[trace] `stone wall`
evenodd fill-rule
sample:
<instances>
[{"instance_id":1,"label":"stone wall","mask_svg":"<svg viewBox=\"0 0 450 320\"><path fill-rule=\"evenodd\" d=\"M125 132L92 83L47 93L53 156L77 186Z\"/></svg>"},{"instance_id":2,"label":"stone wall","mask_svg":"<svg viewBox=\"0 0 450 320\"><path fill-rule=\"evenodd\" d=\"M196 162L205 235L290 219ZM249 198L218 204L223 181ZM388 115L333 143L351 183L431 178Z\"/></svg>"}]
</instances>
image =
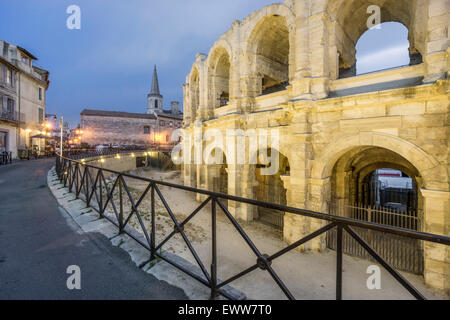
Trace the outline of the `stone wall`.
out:
<instances>
[{"instance_id":1,"label":"stone wall","mask_svg":"<svg viewBox=\"0 0 450 320\"><path fill-rule=\"evenodd\" d=\"M156 126L155 120L151 119L128 118L120 117L90 116L81 115L81 128L83 128L83 137L81 141L93 146L101 144L135 145L149 146L153 142L154 130ZM152 128L148 134L144 134L144 126L148 126Z\"/></svg>"},{"instance_id":2,"label":"stone wall","mask_svg":"<svg viewBox=\"0 0 450 320\"><path fill-rule=\"evenodd\" d=\"M331 199L349 200L349 185L355 175L388 166L398 167L412 175L420 190L419 201L423 214L422 231L450 236L450 223L449 100L450 82L447 78L449 69L448 26L450 19L450 6L447 0L381 1L349 0L291 0L265 7L241 21L235 21L232 26L212 47L208 55L198 54L184 86L185 125L187 130L193 133L195 120L203 130L218 129L225 135L227 129L277 129L280 133L279 152L289 160L290 174L281 176L286 192L286 205L328 213ZM424 59L422 64L342 79L339 79L339 69L352 66L354 62L354 46L364 30L367 17L365 10L370 4L379 4L382 10L382 22L399 21L406 25L410 30L411 54L420 53ZM431 286L450 292L450 248L426 243L425 248L425 282ZM254 189L258 185L254 166L228 164L228 194L255 198ZM212 190L217 170L204 164L195 164L191 158L191 163L183 166L184 184ZM285 214L284 237L289 244L324 225L323 221ZM225 51L230 61L229 80L230 102L225 106L216 108L214 81L216 70ZM276 81L275 71L283 61L288 61L289 84L284 90L261 96L262 79L270 73ZM230 211L238 218L249 221L256 217L253 207L240 204L231 204ZM302 249L324 250L325 246L324 236L305 244ZM263 38L268 27L280 30L276 34L284 40L270 42L270 37ZM246 156L250 151L248 138L245 142ZM287 39L289 51L285 45L277 49Z\"/></svg>"}]
</instances>

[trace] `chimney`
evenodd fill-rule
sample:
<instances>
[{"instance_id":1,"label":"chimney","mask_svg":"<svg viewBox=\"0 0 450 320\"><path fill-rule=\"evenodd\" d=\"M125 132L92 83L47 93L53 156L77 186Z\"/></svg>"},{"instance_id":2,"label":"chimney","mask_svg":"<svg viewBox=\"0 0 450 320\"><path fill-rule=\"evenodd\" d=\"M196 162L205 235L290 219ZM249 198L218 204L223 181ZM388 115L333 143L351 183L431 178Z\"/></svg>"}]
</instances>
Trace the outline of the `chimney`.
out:
<instances>
[{"instance_id":1,"label":"chimney","mask_svg":"<svg viewBox=\"0 0 450 320\"><path fill-rule=\"evenodd\" d=\"M172 101L171 104L171 113L174 115L178 115L180 112L180 103L177 101Z\"/></svg>"}]
</instances>

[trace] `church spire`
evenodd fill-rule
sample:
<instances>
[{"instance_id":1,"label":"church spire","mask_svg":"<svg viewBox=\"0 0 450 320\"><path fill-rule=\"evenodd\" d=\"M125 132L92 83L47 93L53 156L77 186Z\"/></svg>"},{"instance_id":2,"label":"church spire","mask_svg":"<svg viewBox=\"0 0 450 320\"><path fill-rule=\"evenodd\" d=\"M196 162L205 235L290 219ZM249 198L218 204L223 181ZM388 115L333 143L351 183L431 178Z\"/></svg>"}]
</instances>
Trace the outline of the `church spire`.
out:
<instances>
[{"instance_id":1,"label":"church spire","mask_svg":"<svg viewBox=\"0 0 450 320\"><path fill-rule=\"evenodd\" d=\"M157 73L156 65L154 65L154 70L153 74L152 85L150 94L159 95L160 95L159 85Z\"/></svg>"}]
</instances>

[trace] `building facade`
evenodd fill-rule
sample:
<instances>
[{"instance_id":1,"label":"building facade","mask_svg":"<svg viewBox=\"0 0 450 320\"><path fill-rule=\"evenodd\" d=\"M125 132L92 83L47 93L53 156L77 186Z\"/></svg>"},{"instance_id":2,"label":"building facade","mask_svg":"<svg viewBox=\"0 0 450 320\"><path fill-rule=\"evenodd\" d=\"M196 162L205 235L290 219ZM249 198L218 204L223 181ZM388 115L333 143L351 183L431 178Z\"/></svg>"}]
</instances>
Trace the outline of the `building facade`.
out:
<instances>
[{"instance_id":1,"label":"building facade","mask_svg":"<svg viewBox=\"0 0 450 320\"><path fill-rule=\"evenodd\" d=\"M172 138L172 134L175 129L181 128L183 119L183 114L180 110L179 102L171 102L171 109L163 109L163 97L160 92L157 71L155 65L154 69L151 90L147 98L147 113L135 113L84 109L80 115L81 118L80 125L83 132L81 140L89 145L94 146L103 144L125 146L136 146L149 147L156 146L169 147L173 145Z\"/></svg>"},{"instance_id":2,"label":"building facade","mask_svg":"<svg viewBox=\"0 0 450 320\"><path fill-rule=\"evenodd\" d=\"M33 61L38 59L25 49L10 43L0 40L0 150L11 152L14 159L18 156L18 150L21 149L44 146L44 140L40 141L31 137L39 135L43 128L45 117L46 95L46 91L49 85L49 72L33 65Z\"/></svg>"},{"instance_id":3,"label":"building facade","mask_svg":"<svg viewBox=\"0 0 450 320\"><path fill-rule=\"evenodd\" d=\"M294 207L354 217L350 207L367 198L366 185L376 170L389 168L401 171L413 180L416 192L411 216L416 222L407 227L417 230L450 236L449 93L449 35L450 7L448 0L287 0L282 3L270 5L233 24L213 45L208 54L198 53L183 87L185 129L194 136L195 127L203 133L210 129L219 130L224 137L231 128L240 133L230 141L241 139L247 161L239 165L236 143L223 149L225 164L198 164L192 155L183 166L183 175L185 185L261 200L276 202ZM377 4L381 13L381 22L401 22L409 31L411 65L362 75L355 75L356 42L367 29L367 8ZM297 215L259 211L252 206L230 202L227 207L235 217L248 221L259 219L279 219L285 241L290 244L324 225L321 221ZM425 243L414 249L421 253L417 263L424 265L420 272L428 285L450 292L450 248L436 244ZM277 130L280 144L253 151L250 147L252 141L247 131L260 130ZM252 164L248 160L263 151L270 155L273 148L278 152L280 165L277 172L269 176L261 175L261 169L267 164L258 158L258 163ZM300 248L321 251L330 246L329 239L323 235ZM195 148L191 143L184 148Z\"/></svg>"}]
</instances>

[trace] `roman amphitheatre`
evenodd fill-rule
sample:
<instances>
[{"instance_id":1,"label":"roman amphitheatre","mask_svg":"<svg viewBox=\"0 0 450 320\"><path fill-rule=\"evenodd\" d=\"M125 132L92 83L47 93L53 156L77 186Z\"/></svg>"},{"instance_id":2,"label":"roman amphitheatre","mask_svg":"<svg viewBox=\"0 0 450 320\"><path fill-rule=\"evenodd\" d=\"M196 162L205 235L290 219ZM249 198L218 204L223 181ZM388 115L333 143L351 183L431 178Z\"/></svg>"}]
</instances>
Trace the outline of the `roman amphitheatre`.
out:
<instances>
[{"instance_id":1,"label":"roman amphitheatre","mask_svg":"<svg viewBox=\"0 0 450 320\"><path fill-rule=\"evenodd\" d=\"M226 130L277 129L280 134L280 143L255 152L278 153L280 166L277 173L267 177L260 172L268 163L242 164L231 160L237 152L227 153L227 146L213 151L224 155L225 163L199 164L190 158L176 171L163 172L153 169L121 168L143 177L221 193L412 230L446 236L450 236L450 199L448 130L449 108L449 36L450 6L447 0L289 0L268 6L233 24L212 46L209 52L197 54L184 86L184 129L194 137L195 126L203 132L213 129L227 135ZM434 298L450 293L450 247L442 245L373 232L361 232L361 236L373 246L413 284L425 290L427 297ZM334 271L337 234L330 232L302 245L273 264L300 299L328 299L334 297L334 279L323 276ZM233 201L223 201L229 212L260 247L270 254L325 226L322 220ZM382 23L396 22L408 29L410 64L396 68L363 74L356 73L356 47L359 39L367 30L367 7L376 4L380 9ZM349 298L385 299L406 298L394 281L383 281L383 290L367 290L367 267L373 263L351 238L344 234L344 282L352 289ZM228 220L218 212L218 277L225 279L255 262L254 257ZM211 262L211 217L207 214L199 214L184 226L186 235L208 266ZM176 217L181 221L206 199L205 195L162 186L161 190ZM267 287L271 276L258 270L232 284L239 290L248 291L251 298L282 298L276 286ZM172 219L159 199L155 202L157 243L173 231ZM412 182L409 187L387 189L379 185L381 171L387 169ZM179 233L160 248L195 262ZM136 199L147 189L147 184L124 178ZM149 228L151 204L146 196L140 205L140 213L144 224ZM243 135L243 142L246 160L252 157L249 138ZM129 224L139 230L140 223L134 215ZM130 213L132 205L125 196L125 207ZM194 148L191 142L183 144L184 151ZM114 185L114 175L109 181L109 189ZM207 147L207 141L195 141ZM383 280L391 277L383 272ZM114 200L120 196L115 190Z\"/></svg>"}]
</instances>

